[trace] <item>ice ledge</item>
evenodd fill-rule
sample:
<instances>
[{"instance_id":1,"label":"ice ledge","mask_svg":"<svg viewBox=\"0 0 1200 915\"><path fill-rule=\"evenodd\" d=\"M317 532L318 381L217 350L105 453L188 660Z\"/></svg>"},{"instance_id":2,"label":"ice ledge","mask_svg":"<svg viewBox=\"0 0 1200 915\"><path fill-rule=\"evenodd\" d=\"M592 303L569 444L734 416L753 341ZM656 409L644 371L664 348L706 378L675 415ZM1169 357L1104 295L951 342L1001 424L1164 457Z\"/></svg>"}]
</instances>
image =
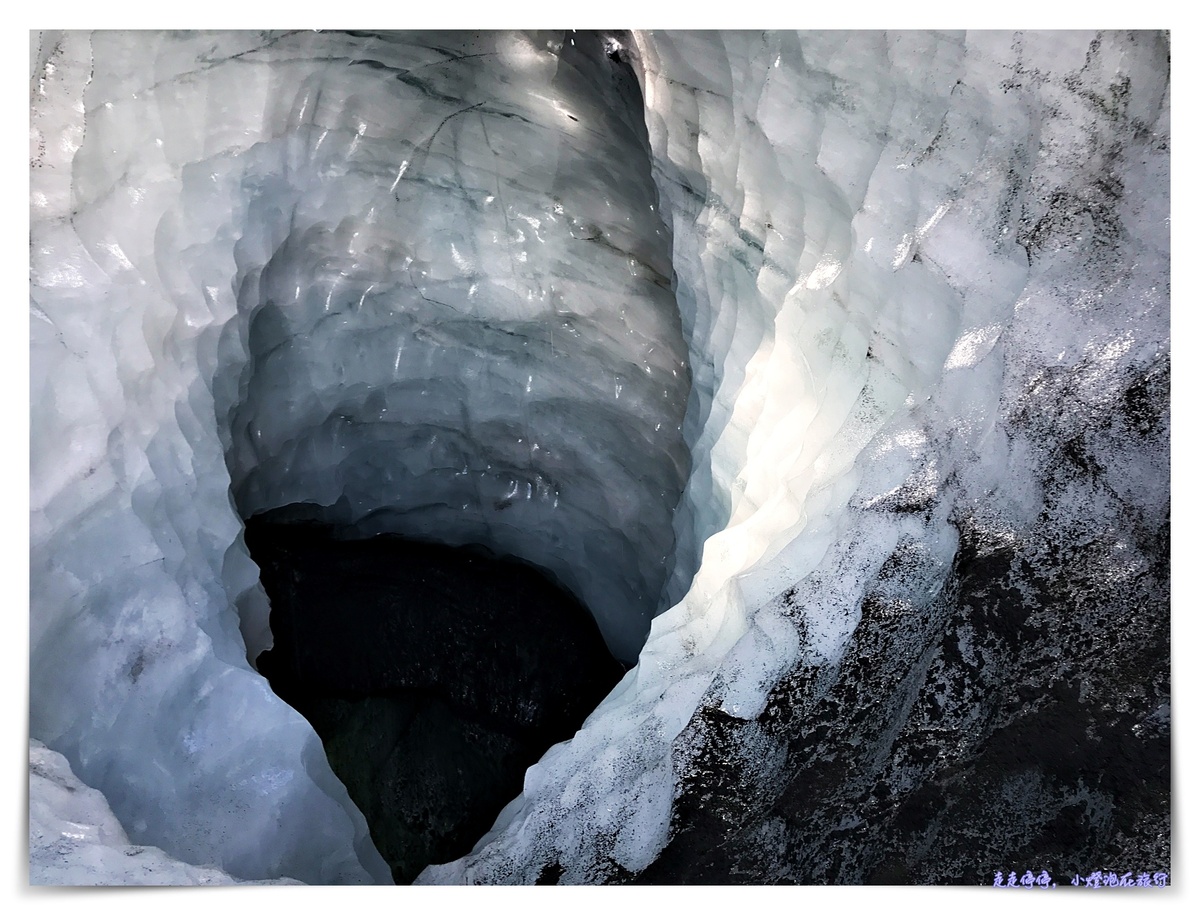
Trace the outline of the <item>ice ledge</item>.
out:
<instances>
[{"instance_id":1,"label":"ice ledge","mask_svg":"<svg viewBox=\"0 0 1200 915\"><path fill-rule=\"evenodd\" d=\"M273 884L299 884L290 878L242 881L230 876L217 866L198 866L177 860L158 847L132 844L101 793L79 781L64 756L49 749L37 739L29 741L30 819L29 827L30 861L29 881L33 885L84 886L156 885L177 886Z\"/></svg>"}]
</instances>

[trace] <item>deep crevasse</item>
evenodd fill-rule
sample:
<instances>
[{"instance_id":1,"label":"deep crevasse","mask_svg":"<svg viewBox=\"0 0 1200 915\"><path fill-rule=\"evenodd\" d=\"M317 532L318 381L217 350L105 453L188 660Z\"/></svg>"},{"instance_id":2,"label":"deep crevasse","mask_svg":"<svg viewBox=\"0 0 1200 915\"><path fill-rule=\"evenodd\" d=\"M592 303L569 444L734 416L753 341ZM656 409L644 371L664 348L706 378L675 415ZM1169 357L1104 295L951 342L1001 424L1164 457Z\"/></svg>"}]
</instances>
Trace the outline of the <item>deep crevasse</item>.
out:
<instances>
[{"instance_id":1,"label":"deep crevasse","mask_svg":"<svg viewBox=\"0 0 1200 915\"><path fill-rule=\"evenodd\" d=\"M557 745L527 774L525 788L470 857L426 872L426 882L531 882L554 863L567 883L613 879L647 868L668 841L672 806L692 748L685 730L701 705L753 723L775 686L798 665L833 670L860 619L864 597L887 584L914 625L938 597L964 529L1018 541L1044 513L1047 443L1066 439L1121 393L1123 377L1160 367L1167 355L1167 134L1165 43L1152 36L854 34L635 33L629 49L643 86L655 181L673 236L672 265L694 381L684 432L693 466L675 522L680 554L668 602L633 670L570 743ZM193 79L174 80L183 53L158 55L152 93L180 93L167 108L195 118L170 124L160 160L131 143L123 158L94 145L108 117L115 149L149 107L71 108L93 77L87 35L46 36L34 64L34 123L44 141L34 175L32 736L65 753L86 782L103 789L133 841L246 878L358 881L380 877L380 862L308 727L244 664L244 639L260 638L264 610L238 532L215 414L238 395L220 389L220 327L239 314L237 234L277 241L288 215L255 213L232 183L228 209L176 206L206 174L188 161L227 162L237 182L256 155L264 177L293 168L295 151L269 140L293 128L288 54L267 55L248 82L245 68L205 64ZM1165 452L1154 439L1120 456L1119 495L1154 512L1165 498ZM1082 492L1057 500L1054 523L1123 527L1120 501ZM183 41L193 62L287 45L287 38L249 34ZM1048 377L1069 376L1083 413L1034 429ZM787 769L787 755L765 741L746 752L763 771ZM883 566L902 543L921 556L898 585ZM113 85L148 90L144 76L113 71ZM94 172L71 168L76 149L93 151ZM354 145L355 126L334 133Z\"/></svg>"}]
</instances>

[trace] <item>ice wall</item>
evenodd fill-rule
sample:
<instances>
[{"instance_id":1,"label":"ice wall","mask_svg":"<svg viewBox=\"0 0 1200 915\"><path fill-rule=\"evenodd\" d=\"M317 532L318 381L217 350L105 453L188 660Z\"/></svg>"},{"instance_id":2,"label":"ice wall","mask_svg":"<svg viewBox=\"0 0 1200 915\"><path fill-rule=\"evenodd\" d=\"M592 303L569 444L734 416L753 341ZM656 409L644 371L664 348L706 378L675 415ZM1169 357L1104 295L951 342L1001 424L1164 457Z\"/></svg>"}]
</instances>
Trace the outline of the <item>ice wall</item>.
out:
<instances>
[{"instance_id":1,"label":"ice wall","mask_svg":"<svg viewBox=\"0 0 1200 915\"><path fill-rule=\"evenodd\" d=\"M1161 571L1168 500L1165 395L1169 334L1167 47L1162 35L681 33L636 34L658 188L674 227L674 265L695 380L686 428L694 465L678 518L682 559L689 544L700 553L695 580L673 582L679 602L656 620L639 663L575 738L528 771L525 792L467 859L425 872L428 882L527 882L561 867L560 883L632 880L669 846L654 880L864 881L880 851L863 821L875 795L904 799L953 760L969 760L990 733L1033 705L1001 697L1031 696L1145 675L1146 685L1116 688L1111 708L1146 734L1160 725L1167 620ZM996 634L955 620L969 554L1001 557L979 588L1057 587L1058 593L1027 591L1012 611L1040 620L1016 658ZM1018 845L1043 826L1017 802L1002 799L965 824L976 854L1011 822ZM945 735L920 765L901 741L924 729ZM939 654L944 632L959 640L966 677ZM1076 799L1047 800L1036 816L1051 817ZM1100 648L1119 632L1123 651Z\"/></svg>"},{"instance_id":2,"label":"ice wall","mask_svg":"<svg viewBox=\"0 0 1200 915\"><path fill-rule=\"evenodd\" d=\"M960 544L1021 545L1028 563L1059 549L1103 551L1082 594L1137 590L1167 514L1166 423L1129 420L1129 400L1162 398L1169 360L1167 40L1158 35L651 33L624 40L641 81L660 208L671 229L675 291L694 379L683 432L693 466L675 522L680 561L639 662L572 741L552 748L472 856L425 872L426 883L631 880L676 840L704 759L724 758L750 794L769 796L806 762L762 723L769 700L794 682L806 683L796 716L811 715L866 631L899 633L864 661L897 683L850 767L886 758L930 659ZM34 56L34 210L31 734L65 755L84 782L102 791L132 840L245 877L369 880L381 870L307 726L273 698L244 662L245 645L263 641L264 605L239 540L224 452L241 505L267 506L309 491L329 454L350 472L333 485L357 493L373 442L392 442L390 397L345 401L301 331L330 305L329 339L356 339L360 352L414 345L433 375L464 386L467 400L485 383L504 393L538 381L509 353L509 368L465 380L437 361L428 328L390 338L375 325L388 306L369 283L393 274L422 296L418 314L441 321L443 304L472 307L467 274L509 277L507 289L532 290L531 275L510 264L453 268L454 254L393 253L422 241L394 222L363 232L366 178L324 175L362 154L386 191L406 160L439 176L426 199L450 206L420 216L473 258L447 153L483 154L472 112L454 118L462 140L397 139L399 155L377 151L378 97L355 100L340 123L308 122L303 56L281 35L171 38L169 54L111 54L132 72L106 71L113 84L160 98L152 107L120 92L108 109L91 61L121 36L45 35ZM963 636L987 687L956 698L954 733L972 735L993 694L1013 687L1002 663ZM1148 637L1124 605L1072 608L1072 622ZM280 381L301 368L321 394L309 405ZM345 420L366 417L372 430L343 453ZM346 361L350 379L381 383L368 358ZM303 323L272 322L267 302L290 302ZM762 847L787 847L783 826L763 821ZM1083 477L1055 475L1070 453L1091 467ZM450 331L437 339L462 350L485 340ZM444 110L435 99L417 120L434 131ZM213 367L255 364L236 384ZM1047 641L1038 669L1053 670L1060 648ZM540 256L523 224L513 250ZM481 501L511 497L498 477ZM261 305L262 326L235 323ZM648 221L627 244L649 244ZM837 707L848 721L871 705ZM620 472L603 454L596 473ZM296 472L265 474L280 459ZM562 234L545 251L571 250Z\"/></svg>"},{"instance_id":3,"label":"ice wall","mask_svg":"<svg viewBox=\"0 0 1200 915\"><path fill-rule=\"evenodd\" d=\"M535 35L448 36L67 34L43 37L34 58L35 183L34 226L33 731L61 750L139 832L186 858L313 879L352 879L327 848L302 865L282 843L265 862L218 838L228 826L218 803L210 837L177 809L145 810L192 757L197 783L183 806L202 808L225 773L206 771L215 740L248 746L244 789L299 809L296 747L315 748L304 724L272 698L239 657L266 648L265 609L227 493L243 516L291 502L312 502L336 520L459 542L478 539L551 568L590 605L615 651L632 660L656 606L672 545L671 514L687 464L679 431L689 379L668 279L667 236L656 212L633 74L607 58L599 41ZM171 732L217 681L231 694L213 699L213 718L240 717L251 730L290 727L280 760L264 735ZM325 814L326 799L295 815L355 829L367 858L358 816ZM76 691L96 696L116 722L79 722ZM156 674L169 681L176 707L162 705ZM62 660L85 659L77 677L63 677ZM51 460L58 448L77 457L74 466ZM177 850L167 831L176 829L192 844ZM161 745L145 747L146 717ZM297 842L304 828L287 823L279 827Z\"/></svg>"},{"instance_id":4,"label":"ice wall","mask_svg":"<svg viewBox=\"0 0 1200 915\"><path fill-rule=\"evenodd\" d=\"M658 214L636 78L593 34L299 34L64 33L36 37L33 59L32 699L31 730L106 796L133 840L235 874L338 882L380 878L382 865L306 723L276 699L246 663L269 645L266 602L241 539L239 517L293 503L366 536L381 529L453 543L480 542L546 567L588 605L614 653L632 663L659 604L673 550L672 514L688 469L681 428L689 384L686 351L670 286L669 234Z\"/></svg>"},{"instance_id":5,"label":"ice wall","mask_svg":"<svg viewBox=\"0 0 1200 915\"><path fill-rule=\"evenodd\" d=\"M613 653L632 663L655 614L673 548L672 515L688 469L681 429L689 383L686 354L670 284L669 238L657 213L637 84L632 71L607 57L597 36L414 33L375 38L356 36L288 37L271 54L304 55L291 65L298 88L278 95L292 104L280 137L237 156L188 165L181 231L191 236L210 213L238 214L233 277L239 320L225 326L219 352L217 411L230 417L225 438L235 501L243 517L295 502L321 506L320 516L370 533L388 531L455 544L484 543L549 569L591 609ZM247 351L240 374L232 367L242 346Z\"/></svg>"},{"instance_id":6,"label":"ice wall","mask_svg":"<svg viewBox=\"0 0 1200 915\"><path fill-rule=\"evenodd\" d=\"M64 757L78 779L101 792L134 846L155 846L181 862L217 868L241 879L292 877L308 882L376 882L388 872L307 722L276 698L249 665L234 603L264 606L231 498L211 388L221 327L238 313L229 277L214 269L214 259L188 259L188 243L232 248L237 236L227 226L234 213L214 211L189 240L170 217L184 193L185 167L197 151L213 156L247 149L271 134L267 103L282 76L261 65L236 74L213 67L213 56L235 56L264 43L263 35L235 34L220 51L212 39L120 34L49 33L35 37L31 81L31 528L30 735ZM147 93L164 101L145 105Z\"/></svg>"},{"instance_id":7,"label":"ice wall","mask_svg":"<svg viewBox=\"0 0 1200 915\"><path fill-rule=\"evenodd\" d=\"M168 886L225 885L242 883L219 869L192 865L173 859L156 847L133 845L111 810L103 794L79 781L63 757L35 740L30 743L30 884L35 885L156 885ZM298 881L282 879L251 882L289 884Z\"/></svg>"}]
</instances>

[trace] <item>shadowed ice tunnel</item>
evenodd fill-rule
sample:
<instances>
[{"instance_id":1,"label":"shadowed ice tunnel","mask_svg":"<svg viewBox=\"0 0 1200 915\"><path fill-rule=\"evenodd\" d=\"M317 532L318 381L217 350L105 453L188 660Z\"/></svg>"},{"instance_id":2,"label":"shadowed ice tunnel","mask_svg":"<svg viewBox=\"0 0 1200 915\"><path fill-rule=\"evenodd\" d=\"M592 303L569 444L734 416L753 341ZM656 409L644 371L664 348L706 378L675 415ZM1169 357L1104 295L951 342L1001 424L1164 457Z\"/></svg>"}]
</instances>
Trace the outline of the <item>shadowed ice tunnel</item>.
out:
<instances>
[{"instance_id":1,"label":"shadowed ice tunnel","mask_svg":"<svg viewBox=\"0 0 1200 915\"><path fill-rule=\"evenodd\" d=\"M999 871L1167 883L1171 857L1170 380L1170 35L1154 32L651 32L36 32L30 54L30 881L40 883L867 883L992 883Z\"/></svg>"},{"instance_id":2,"label":"shadowed ice tunnel","mask_svg":"<svg viewBox=\"0 0 1200 915\"><path fill-rule=\"evenodd\" d=\"M275 648L256 658L273 689L312 722L398 881L466 853L521 787L524 771L552 744L570 737L623 672L610 651L631 667L662 600L674 556L673 514L689 465L681 429L691 375L671 284L670 235L659 216L639 87L631 69L600 35L457 35L391 36L343 68L314 69L297 97L286 167L247 174L249 219L269 224L267 248L240 244L239 296L249 323L226 330L226 340L245 332L245 363L230 370L227 461L251 556L262 569ZM521 557L551 579L491 555Z\"/></svg>"},{"instance_id":3,"label":"shadowed ice tunnel","mask_svg":"<svg viewBox=\"0 0 1200 915\"><path fill-rule=\"evenodd\" d=\"M301 522L272 522L270 513L249 520L246 540L272 604L273 648L259 656L257 665L279 696L307 717L323 741L331 765L370 824L374 841L398 883L409 883L428 863L448 861L467 853L507 803L520 793L525 770L553 743L568 739L625 671L608 652L587 610L540 571L514 560L497 559L482 549L419 543L387 534L364 540L336 540L333 527Z\"/></svg>"}]
</instances>

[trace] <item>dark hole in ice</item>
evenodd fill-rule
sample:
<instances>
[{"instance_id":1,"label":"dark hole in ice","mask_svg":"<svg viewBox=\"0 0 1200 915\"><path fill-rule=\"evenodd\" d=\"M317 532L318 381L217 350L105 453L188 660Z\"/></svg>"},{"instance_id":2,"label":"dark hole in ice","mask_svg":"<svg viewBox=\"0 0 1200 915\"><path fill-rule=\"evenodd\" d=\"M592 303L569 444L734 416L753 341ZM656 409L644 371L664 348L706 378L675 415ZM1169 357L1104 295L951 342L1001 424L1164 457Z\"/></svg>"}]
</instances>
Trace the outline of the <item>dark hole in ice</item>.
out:
<instances>
[{"instance_id":1,"label":"dark hole in ice","mask_svg":"<svg viewBox=\"0 0 1200 915\"><path fill-rule=\"evenodd\" d=\"M611 656L587 608L540 569L516 559L497 557L482 547L453 548L389 535L346 540L334 526L314 521L296 522L286 508L248 519L245 537L270 600L274 647L256 660L275 692L308 719L324 743L330 764L370 824L373 839L398 883L410 883L427 864L446 862L466 854L493 823L500 810L522 791L524 772L553 744L569 738L624 673L624 667Z\"/></svg>"}]
</instances>

